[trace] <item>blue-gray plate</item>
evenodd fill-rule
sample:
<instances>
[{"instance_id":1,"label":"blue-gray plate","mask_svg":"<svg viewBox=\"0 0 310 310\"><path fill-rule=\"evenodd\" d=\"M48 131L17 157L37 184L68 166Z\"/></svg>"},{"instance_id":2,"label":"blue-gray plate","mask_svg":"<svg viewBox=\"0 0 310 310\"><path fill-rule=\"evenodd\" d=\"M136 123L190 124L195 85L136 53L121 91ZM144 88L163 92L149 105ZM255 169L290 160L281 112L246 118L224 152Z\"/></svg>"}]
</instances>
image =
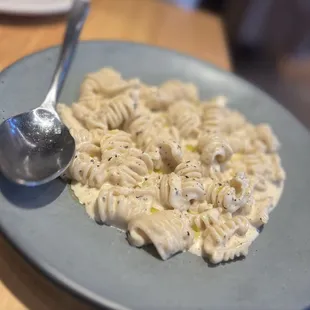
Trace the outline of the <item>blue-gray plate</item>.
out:
<instances>
[{"instance_id":1,"label":"blue-gray plate","mask_svg":"<svg viewBox=\"0 0 310 310\"><path fill-rule=\"evenodd\" d=\"M105 66L114 67L126 77L139 77L142 81L152 84L159 84L168 79L178 79L192 82L198 86L203 99L219 94L228 96L230 104L243 113L254 123L267 122L271 124L283 145L280 154L287 176L283 195L269 222L251 248L248 256L244 259L214 267L201 258L188 253L178 255L165 262L153 256L150 248L143 250L129 246L123 234L114 229L97 225L86 216L82 206L72 199L69 189L60 180L35 188L27 188L14 185L0 176L0 225L3 232L20 251L46 274L75 292L98 304L117 309L237 309L306 309L310 304L310 139L309 133L290 113L261 91L232 74L221 70L210 64L175 52L140 44L105 41L93 41L80 44L61 97L61 102L71 103L78 98L79 87L85 74ZM0 116L1 120L23 111L31 110L41 103L48 88L59 51L59 47L53 47L21 59L3 71L0 76Z\"/></svg>"}]
</instances>

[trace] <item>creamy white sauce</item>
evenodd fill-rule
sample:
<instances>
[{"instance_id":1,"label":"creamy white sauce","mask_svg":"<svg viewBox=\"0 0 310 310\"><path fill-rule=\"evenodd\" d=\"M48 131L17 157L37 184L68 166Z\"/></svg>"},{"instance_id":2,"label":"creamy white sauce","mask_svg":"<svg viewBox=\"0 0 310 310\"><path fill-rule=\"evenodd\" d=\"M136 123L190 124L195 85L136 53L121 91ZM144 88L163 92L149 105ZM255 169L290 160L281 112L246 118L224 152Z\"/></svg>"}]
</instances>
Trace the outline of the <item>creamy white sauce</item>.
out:
<instances>
[{"instance_id":1,"label":"creamy white sauce","mask_svg":"<svg viewBox=\"0 0 310 310\"><path fill-rule=\"evenodd\" d=\"M188 251L193 254L199 256L203 256L203 239L200 234L199 236L195 238L193 245L190 247Z\"/></svg>"},{"instance_id":2,"label":"creamy white sauce","mask_svg":"<svg viewBox=\"0 0 310 310\"><path fill-rule=\"evenodd\" d=\"M282 182L278 185L277 185L273 183L269 182L267 192L270 197L272 197L273 202L273 206L270 211L272 211L278 204L284 188L284 182Z\"/></svg>"},{"instance_id":3,"label":"creamy white sauce","mask_svg":"<svg viewBox=\"0 0 310 310\"><path fill-rule=\"evenodd\" d=\"M99 194L100 190L96 188L91 188L78 182L72 182L71 187L72 191L79 201L85 208L85 210L89 217L93 220L97 220L96 216L95 209L96 200ZM283 190L283 182L277 185L268 181L268 187L266 191L262 193L257 191L253 195L263 200L269 197L272 199L272 205L268 212L270 212L277 206ZM256 230L250 229L245 236L239 237L234 235L230 240L225 246L220 249L224 251L228 249L237 248L242 245L245 240L254 240L258 235ZM187 250L191 253L198 256L205 256L203 248L203 239L201 233L197 233L193 245ZM248 218L251 218L250 214Z\"/></svg>"},{"instance_id":4,"label":"creamy white sauce","mask_svg":"<svg viewBox=\"0 0 310 310\"><path fill-rule=\"evenodd\" d=\"M191 237L190 242L182 247L186 249L191 243L194 232L195 238L188 251L199 256L207 256L215 263L238 256L247 254L248 248L258 235L257 228L268 221L270 212L276 207L282 194L285 175L275 151L278 143L269 126L261 125L256 133L254 125L245 122L242 115L227 108L221 97L214 99L208 105L200 105L195 86L173 80L158 88L154 87L149 94L151 96L147 102L148 87L143 85L139 91L139 81L126 81L117 73L109 68L93 74L89 86L85 80L80 91L93 92L95 99L101 92L109 98L115 94L121 95L123 100L109 101L109 107L114 104L113 109L103 110L99 99L86 109L82 101L74 105L74 109L61 104L57 108L63 121L70 129L83 130L85 135L76 149L80 166L71 164L71 178L81 182L72 181L71 189L91 219L116 225L121 221L108 221L110 216L122 220L122 228L127 228L128 223L137 219L137 214L150 214L173 208L186 214L183 221L187 229L178 233L173 247L168 239L167 246L174 248L185 237L181 234ZM201 204L205 203L218 208L221 223L214 228L214 222L207 222L207 230L198 232L192 225L192 216L187 210L194 203ZM254 190L252 198L250 183L245 181L245 191L241 194L245 201L242 205L237 205L237 188L230 183L236 180L234 174L245 171L251 174L255 172L254 182L261 172L264 179L258 184L262 190L266 183L268 188L262 191ZM176 168L180 164L186 164L185 169L194 169L192 174L179 175ZM271 160L274 166L259 170L263 155ZM175 227L170 224L163 229L158 219L160 229L155 231L161 236L162 229L168 230ZM85 128L100 128L95 142L93 131ZM99 192L105 186L119 192ZM256 142L255 149L247 150L251 145L247 138ZM210 229L218 229L218 236L211 236ZM199 165L186 165L187 161L200 161ZM112 211L108 214L103 210L109 203ZM283 180L278 184L270 183L269 179ZM100 111L108 112L102 119L98 116ZM129 216L128 211L134 211L137 206L138 212ZM119 209L123 212L123 217L116 215ZM270 168L273 178L265 173ZM151 199L147 209L146 205L147 197ZM100 190L89 186L102 186ZM228 209L228 201L234 209ZM236 152L232 159L233 146ZM145 97L141 96L144 87ZM223 129L226 125L231 130ZM230 162L232 166L224 167ZM274 174L275 165L278 170ZM226 208L226 214L221 213ZM238 222L244 220L246 224ZM205 181L212 182L206 185ZM134 121L137 116L139 121ZM230 220L229 225L225 223Z\"/></svg>"},{"instance_id":5,"label":"creamy white sauce","mask_svg":"<svg viewBox=\"0 0 310 310\"><path fill-rule=\"evenodd\" d=\"M95 209L96 200L99 194L99 190L96 188L91 188L86 185L82 185L82 184L78 182L74 182L71 184L71 188L74 194L82 205L84 205L85 209L86 212L91 219L95 220L96 218L95 212L94 207Z\"/></svg>"}]
</instances>

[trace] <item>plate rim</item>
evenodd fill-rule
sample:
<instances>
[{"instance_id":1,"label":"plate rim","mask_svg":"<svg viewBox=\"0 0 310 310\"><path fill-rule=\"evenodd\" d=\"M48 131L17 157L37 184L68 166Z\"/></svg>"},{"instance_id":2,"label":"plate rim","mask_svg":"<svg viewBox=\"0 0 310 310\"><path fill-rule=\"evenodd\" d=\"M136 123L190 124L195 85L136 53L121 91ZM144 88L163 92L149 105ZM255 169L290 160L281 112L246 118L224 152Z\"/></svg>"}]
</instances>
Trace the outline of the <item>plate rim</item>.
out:
<instances>
[{"instance_id":1,"label":"plate rim","mask_svg":"<svg viewBox=\"0 0 310 310\"><path fill-rule=\"evenodd\" d=\"M38 271L50 281L57 285L59 288L63 288L70 294L93 305L103 307L107 309L124 310L129 310L131 309L117 302L95 293L67 277L44 261L32 256L18 241L11 237L9 232L0 223L0 232L18 254L22 256L31 267ZM81 40L79 44L97 43L95 44L109 43L141 46L175 54L191 61L195 61L204 66L206 65L211 68L217 71L225 74L231 76L231 78L236 79L240 82L245 84L254 91L259 93L267 98L271 102L276 105L278 105L288 113L302 126L307 129L305 125L298 120L287 108L280 104L271 96L255 85L249 82L230 71L223 69L212 63L207 61L176 50L150 44L126 40L116 40L93 39L89 40ZM24 55L5 67L0 72L0 80L5 73L16 65L30 57L52 49L59 48L61 44L56 44L45 48L40 49L32 53Z\"/></svg>"},{"instance_id":2,"label":"plate rim","mask_svg":"<svg viewBox=\"0 0 310 310\"><path fill-rule=\"evenodd\" d=\"M278 100L273 97L257 85L255 85L250 81L248 81L235 73L233 71L229 71L207 60L193 56L191 54L173 49L174 48L169 48L158 45L152 44L136 41L125 40L119 39L83 39L78 42L77 51L80 44L94 43L98 44L103 43L111 43L131 45L141 46L175 54L191 61L195 61L199 64L206 65L220 72L228 75L239 82L246 84L248 88L252 89L254 91L259 92L263 96L267 98L273 104L279 106L287 113L296 121L308 132L310 132L306 125L302 122L285 106L279 103ZM42 53L51 49L58 48L62 47L60 43L45 47L35 50L35 51L18 58L14 61L3 68L0 72L0 79L3 74L8 70L13 67L18 63L34 55Z\"/></svg>"}]
</instances>

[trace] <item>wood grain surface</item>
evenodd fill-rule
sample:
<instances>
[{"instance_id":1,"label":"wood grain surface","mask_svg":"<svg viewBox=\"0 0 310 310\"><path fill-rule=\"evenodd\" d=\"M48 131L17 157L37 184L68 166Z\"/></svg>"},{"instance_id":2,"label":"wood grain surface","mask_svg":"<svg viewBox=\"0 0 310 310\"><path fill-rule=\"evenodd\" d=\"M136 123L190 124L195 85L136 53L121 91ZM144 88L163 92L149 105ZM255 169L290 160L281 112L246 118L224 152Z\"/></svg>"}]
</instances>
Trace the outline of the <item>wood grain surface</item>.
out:
<instances>
[{"instance_id":1,"label":"wood grain surface","mask_svg":"<svg viewBox=\"0 0 310 310\"><path fill-rule=\"evenodd\" d=\"M186 11L158 0L93 0L91 10L82 34L82 40L101 39L116 39L147 43L177 50L211 62L226 70L230 70L230 63L221 20L214 15L195 11ZM33 309L35 310L66 309L85 310L94 307L72 295L62 288L56 285L42 275L16 252L4 237L0 234L0 310L7 310ZM57 44L61 42L65 25L65 16L51 17L25 17L0 15L0 71L21 57L38 50Z\"/></svg>"}]
</instances>

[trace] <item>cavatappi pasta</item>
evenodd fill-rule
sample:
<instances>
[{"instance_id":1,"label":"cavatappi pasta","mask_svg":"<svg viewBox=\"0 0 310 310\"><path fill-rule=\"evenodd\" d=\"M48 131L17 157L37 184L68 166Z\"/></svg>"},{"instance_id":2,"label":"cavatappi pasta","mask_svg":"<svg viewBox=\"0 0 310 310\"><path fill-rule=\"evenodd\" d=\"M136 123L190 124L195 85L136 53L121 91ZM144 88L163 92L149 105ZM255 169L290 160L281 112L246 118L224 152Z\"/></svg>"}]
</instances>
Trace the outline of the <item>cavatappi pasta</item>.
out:
<instances>
[{"instance_id":1,"label":"cavatappi pasta","mask_svg":"<svg viewBox=\"0 0 310 310\"><path fill-rule=\"evenodd\" d=\"M71 180L71 187L76 196L85 207L88 214L95 221L124 230L130 244L137 247L153 244L161 258L165 260L178 252L189 251L195 254L208 257L212 263L227 261L247 254L250 245L258 235L258 228L268 222L269 214L277 204L282 191L285 175L278 152L280 144L270 126L266 124L253 125L247 121L243 115L227 106L226 97L220 96L201 102L195 85L174 80L167 82L158 87L145 85L137 79L126 80L113 69L105 68L86 76L82 84L78 101L69 106L58 104L57 109L60 116L69 129L76 142L76 154L71 164L63 176L66 180Z\"/></svg>"}]
</instances>

